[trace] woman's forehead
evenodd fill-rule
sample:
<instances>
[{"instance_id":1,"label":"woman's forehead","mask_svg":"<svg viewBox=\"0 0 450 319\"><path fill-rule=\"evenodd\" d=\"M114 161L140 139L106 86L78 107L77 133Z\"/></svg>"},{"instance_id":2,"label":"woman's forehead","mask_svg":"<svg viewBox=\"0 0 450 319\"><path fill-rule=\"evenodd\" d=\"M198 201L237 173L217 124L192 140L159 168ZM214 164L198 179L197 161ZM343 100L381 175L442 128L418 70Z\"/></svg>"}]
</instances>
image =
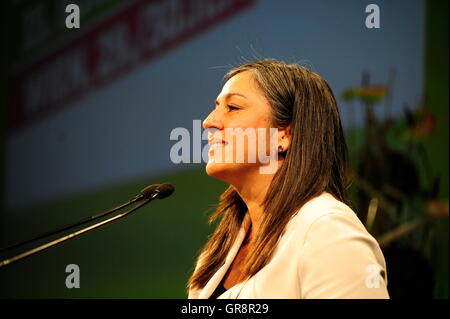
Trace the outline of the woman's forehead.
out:
<instances>
[{"instance_id":1,"label":"woman's forehead","mask_svg":"<svg viewBox=\"0 0 450 319\"><path fill-rule=\"evenodd\" d=\"M224 85L220 94L218 98L222 96L227 97L231 95L239 95L250 99L254 95L263 95L257 84L253 74L249 71L245 71L237 74L230 78Z\"/></svg>"}]
</instances>

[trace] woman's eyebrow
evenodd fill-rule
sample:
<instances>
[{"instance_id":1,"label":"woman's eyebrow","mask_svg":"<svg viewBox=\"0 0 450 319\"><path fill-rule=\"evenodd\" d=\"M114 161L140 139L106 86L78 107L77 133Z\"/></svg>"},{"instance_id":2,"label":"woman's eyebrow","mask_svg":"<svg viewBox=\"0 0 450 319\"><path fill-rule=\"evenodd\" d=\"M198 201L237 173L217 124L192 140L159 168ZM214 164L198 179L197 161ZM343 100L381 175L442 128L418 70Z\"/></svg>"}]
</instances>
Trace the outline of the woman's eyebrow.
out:
<instances>
[{"instance_id":1,"label":"woman's eyebrow","mask_svg":"<svg viewBox=\"0 0 450 319\"><path fill-rule=\"evenodd\" d=\"M240 93L235 92L232 92L224 94L224 98L227 99L231 97L232 96L240 96L246 99L248 98L244 95ZM218 100L215 101L216 105L219 104Z\"/></svg>"}]
</instances>

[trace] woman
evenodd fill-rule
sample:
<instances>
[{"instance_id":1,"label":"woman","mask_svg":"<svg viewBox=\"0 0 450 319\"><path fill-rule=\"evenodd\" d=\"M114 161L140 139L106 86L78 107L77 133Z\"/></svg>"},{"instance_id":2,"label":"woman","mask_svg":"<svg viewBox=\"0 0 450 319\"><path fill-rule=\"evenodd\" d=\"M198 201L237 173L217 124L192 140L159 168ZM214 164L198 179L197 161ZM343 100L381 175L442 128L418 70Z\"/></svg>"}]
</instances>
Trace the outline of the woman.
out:
<instances>
[{"instance_id":1,"label":"woman","mask_svg":"<svg viewBox=\"0 0 450 319\"><path fill-rule=\"evenodd\" d=\"M245 64L228 72L225 84L217 99L215 108L204 121L203 126L208 132L211 147L206 168L207 174L231 184L221 196L220 202L210 221L221 216L221 221L198 257L195 270L188 283L189 298L388 298L386 268L383 255L375 239L369 234L353 211L346 205L344 196L347 180L347 151L336 101L328 85L320 76L297 65L270 60L263 60ZM238 153L235 144L238 133L232 136L225 134L228 129L268 131L276 127L275 144L261 141L261 135L256 135L257 147L251 146L251 139L246 136L243 151L246 159L266 145L266 154L271 154L275 147L276 169L269 173L262 173L261 168L268 166L267 161L223 161L224 155L231 155L235 160Z\"/></svg>"}]
</instances>

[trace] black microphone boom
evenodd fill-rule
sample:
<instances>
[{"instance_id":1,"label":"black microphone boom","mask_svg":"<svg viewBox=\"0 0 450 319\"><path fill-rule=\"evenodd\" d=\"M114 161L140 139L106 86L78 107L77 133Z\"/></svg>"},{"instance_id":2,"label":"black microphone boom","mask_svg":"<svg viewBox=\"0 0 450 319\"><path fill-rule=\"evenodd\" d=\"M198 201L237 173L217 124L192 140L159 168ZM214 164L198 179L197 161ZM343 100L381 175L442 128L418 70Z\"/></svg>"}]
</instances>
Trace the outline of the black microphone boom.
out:
<instances>
[{"instance_id":1,"label":"black microphone boom","mask_svg":"<svg viewBox=\"0 0 450 319\"><path fill-rule=\"evenodd\" d=\"M143 202L129 210L103 221L85 228L42 245L18 255L12 258L4 260L0 262L0 267L8 265L15 261L19 260L68 240L79 236L84 233L88 232L126 216L132 213L153 200L157 198L162 199L171 195L174 191L173 185L166 183L165 184L155 185L151 185L143 189L140 195L136 196L131 202L135 202L146 198ZM105 216L103 212L102 216Z\"/></svg>"},{"instance_id":2,"label":"black microphone boom","mask_svg":"<svg viewBox=\"0 0 450 319\"><path fill-rule=\"evenodd\" d=\"M52 231L49 231L22 242L17 243L8 247L2 248L0 249L0 253L32 242L61 232L70 229L93 221L110 214L129 206L139 201L149 197L154 194L156 188L164 184L153 184L146 187L139 192L141 193L131 200L123 204L105 212L80 220L72 224L67 225Z\"/></svg>"}]
</instances>

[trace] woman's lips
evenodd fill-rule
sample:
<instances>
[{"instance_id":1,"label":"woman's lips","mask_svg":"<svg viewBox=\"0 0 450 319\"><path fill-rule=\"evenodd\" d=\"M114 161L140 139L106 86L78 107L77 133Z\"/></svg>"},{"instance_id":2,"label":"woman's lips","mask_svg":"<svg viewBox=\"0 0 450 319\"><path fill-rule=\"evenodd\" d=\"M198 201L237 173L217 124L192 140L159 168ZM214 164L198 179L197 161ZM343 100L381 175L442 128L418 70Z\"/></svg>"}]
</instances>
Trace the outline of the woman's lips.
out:
<instances>
[{"instance_id":1,"label":"woman's lips","mask_svg":"<svg viewBox=\"0 0 450 319\"><path fill-rule=\"evenodd\" d=\"M216 139L216 140L209 141L209 143L208 143L210 147L209 152L211 152L215 149L225 146L228 144L226 141Z\"/></svg>"},{"instance_id":2,"label":"woman's lips","mask_svg":"<svg viewBox=\"0 0 450 319\"><path fill-rule=\"evenodd\" d=\"M227 145L228 143L228 142L218 139L213 139L215 140L210 140L208 143L212 149L212 147L217 147L219 145Z\"/></svg>"}]
</instances>

